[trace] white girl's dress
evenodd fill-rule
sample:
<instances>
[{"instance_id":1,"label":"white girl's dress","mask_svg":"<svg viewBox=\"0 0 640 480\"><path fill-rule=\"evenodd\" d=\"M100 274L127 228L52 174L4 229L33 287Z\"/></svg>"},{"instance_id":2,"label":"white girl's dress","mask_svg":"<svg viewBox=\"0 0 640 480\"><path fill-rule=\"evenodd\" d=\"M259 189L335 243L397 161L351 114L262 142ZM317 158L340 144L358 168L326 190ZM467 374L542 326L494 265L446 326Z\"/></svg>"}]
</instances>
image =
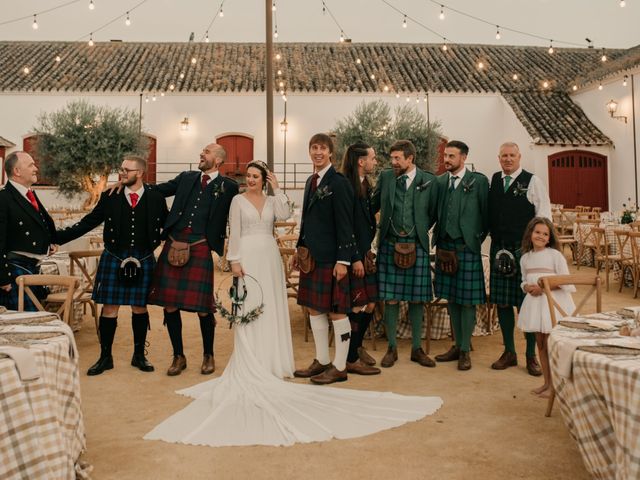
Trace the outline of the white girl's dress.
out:
<instances>
[{"instance_id":1,"label":"white girl's dress","mask_svg":"<svg viewBox=\"0 0 640 480\"><path fill-rule=\"evenodd\" d=\"M532 250L522 256L520 262L522 277L521 289L527 284L537 284L538 279L545 276L560 275L569 275L569 271L566 259L560 251L550 248L546 248L537 252ZM526 332L536 332L549 333L552 329L552 323L546 295L544 293L540 296L526 295L521 306L518 319L518 328ZM577 291L573 285L566 285L552 291L552 295L560 306L569 316L576 308L570 293ZM556 309L556 319L562 314Z\"/></svg>"},{"instance_id":2,"label":"white girl's dress","mask_svg":"<svg viewBox=\"0 0 640 480\"><path fill-rule=\"evenodd\" d=\"M178 443L217 446L252 445L289 445L299 442L310 442L363 436L420 419L435 412L443 403L439 397L402 396L388 392L362 391L293 383L281 379L291 377L294 369L290 323L284 273L279 250L273 236L273 219L284 220L290 215L286 195L278 193L267 198L262 214L243 196L239 194L233 199L230 210L230 234L227 260L240 262L245 273L255 278L261 287L264 313L252 323L234 327L234 350L222 376L177 392L195 399L192 403L160 424L143 438ZM246 306L252 310L259 301L260 293L249 279Z\"/></svg>"}]
</instances>

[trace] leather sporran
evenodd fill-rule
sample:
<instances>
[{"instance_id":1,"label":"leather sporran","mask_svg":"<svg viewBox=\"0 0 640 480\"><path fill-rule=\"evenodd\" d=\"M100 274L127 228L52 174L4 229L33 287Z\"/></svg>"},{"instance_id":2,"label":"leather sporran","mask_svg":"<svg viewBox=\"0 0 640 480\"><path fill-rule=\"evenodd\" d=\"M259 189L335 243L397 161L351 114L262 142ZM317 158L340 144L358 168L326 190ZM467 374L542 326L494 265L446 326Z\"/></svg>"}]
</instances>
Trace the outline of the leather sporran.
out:
<instances>
[{"instance_id":1,"label":"leather sporran","mask_svg":"<svg viewBox=\"0 0 640 480\"><path fill-rule=\"evenodd\" d=\"M408 269L414 266L416 262L417 257L416 248L416 244L412 242L413 243L395 243L394 248L394 262L397 267L403 269Z\"/></svg>"},{"instance_id":2,"label":"leather sporran","mask_svg":"<svg viewBox=\"0 0 640 480\"><path fill-rule=\"evenodd\" d=\"M502 276L509 278L515 276L517 273L517 266L516 261L514 255L510 251L505 249L500 249L496 254L494 260L494 271Z\"/></svg>"},{"instance_id":3,"label":"leather sporran","mask_svg":"<svg viewBox=\"0 0 640 480\"><path fill-rule=\"evenodd\" d=\"M297 258L298 266L301 272L307 274L314 270L315 266L315 262L313 258L309 249L303 246L299 246L297 249Z\"/></svg>"},{"instance_id":4,"label":"leather sporran","mask_svg":"<svg viewBox=\"0 0 640 480\"><path fill-rule=\"evenodd\" d=\"M436 251L436 261L439 265L439 269L444 273L448 275L455 275L458 269L458 260L457 256L456 251L452 250L448 250L437 248Z\"/></svg>"},{"instance_id":5,"label":"leather sporran","mask_svg":"<svg viewBox=\"0 0 640 480\"><path fill-rule=\"evenodd\" d=\"M206 241L206 238L192 243L176 241L170 236L169 238L171 242L167 256L168 263L175 267L181 267L187 264L190 258L190 247L202 243Z\"/></svg>"},{"instance_id":6,"label":"leather sporran","mask_svg":"<svg viewBox=\"0 0 640 480\"><path fill-rule=\"evenodd\" d=\"M365 254L363 263L364 265L365 274L370 275L375 274L377 271L376 259L376 255L373 251L369 250Z\"/></svg>"}]
</instances>

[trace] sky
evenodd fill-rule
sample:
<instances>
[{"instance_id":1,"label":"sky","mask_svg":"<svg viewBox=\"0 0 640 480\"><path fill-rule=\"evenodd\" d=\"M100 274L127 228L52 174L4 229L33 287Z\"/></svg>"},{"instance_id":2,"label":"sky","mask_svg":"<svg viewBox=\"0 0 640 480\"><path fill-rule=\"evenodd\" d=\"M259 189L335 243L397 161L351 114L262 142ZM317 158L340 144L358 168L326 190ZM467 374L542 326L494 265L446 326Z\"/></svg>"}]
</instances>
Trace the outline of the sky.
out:
<instances>
[{"instance_id":1,"label":"sky","mask_svg":"<svg viewBox=\"0 0 640 480\"><path fill-rule=\"evenodd\" d=\"M324 14L322 0L275 0L279 42L337 42L342 32L354 42L397 42L442 43L442 36L450 43L471 43L548 46L552 39L554 48L588 45L585 38L589 38L596 48L627 48L640 44L640 0L626 0L626 6L622 9L618 0L323 0L327 8ZM91 31L96 42L109 40L166 42L187 41L192 31L196 41L203 41L208 27L210 41L249 42L263 42L265 37L265 0L223 0L223 16L216 16L222 0L93 0L95 8L90 11L88 0L0 0L0 40L88 40ZM454 10L486 20L487 24L458 13ZM48 13L43 11L70 2L71 4ZM33 29L33 13L43 12L36 16L38 30ZM507 30L516 30L541 37L536 38ZM131 22L130 26L124 25L127 11ZM28 17L15 23L5 23L19 17ZM111 20L116 21L99 31L97 30ZM444 20L438 18L443 4ZM407 15L407 27L403 28L404 15ZM500 41L495 38L500 29Z\"/></svg>"}]
</instances>

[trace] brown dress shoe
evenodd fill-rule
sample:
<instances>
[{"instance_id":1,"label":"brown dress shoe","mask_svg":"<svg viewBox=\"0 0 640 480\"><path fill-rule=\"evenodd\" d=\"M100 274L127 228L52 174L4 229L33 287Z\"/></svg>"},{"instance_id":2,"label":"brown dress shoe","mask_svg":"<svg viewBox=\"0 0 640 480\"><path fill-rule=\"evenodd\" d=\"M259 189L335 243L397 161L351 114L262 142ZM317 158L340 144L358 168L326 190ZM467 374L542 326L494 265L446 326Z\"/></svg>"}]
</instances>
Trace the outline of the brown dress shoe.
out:
<instances>
[{"instance_id":1,"label":"brown dress shoe","mask_svg":"<svg viewBox=\"0 0 640 480\"><path fill-rule=\"evenodd\" d=\"M328 368L323 372L317 375L311 377L310 380L312 383L321 385L332 384L332 383L346 381L348 378L347 373L347 369L341 371L331 364L329 364Z\"/></svg>"},{"instance_id":2,"label":"brown dress shoe","mask_svg":"<svg viewBox=\"0 0 640 480\"><path fill-rule=\"evenodd\" d=\"M184 355L174 355L173 360L171 365L167 371L167 376L176 376L180 374L185 368L186 370L187 364L186 359Z\"/></svg>"},{"instance_id":3,"label":"brown dress shoe","mask_svg":"<svg viewBox=\"0 0 640 480\"><path fill-rule=\"evenodd\" d=\"M437 355L435 356L435 360L439 362L445 362L458 360L460 355L460 347L453 345L446 353Z\"/></svg>"},{"instance_id":4,"label":"brown dress shoe","mask_svg":"<svg viewBox=\"0 0 640 480\"><path fill-rule=\"evenodd\" d=\"M504 351L500 358L491 365L491 368L497 370L503 370L509 367L517 366L517 356L514 352Z\"/></svg>"},{"instance_id":5,"label":"brown dress shoe","mask_svg":"<svg viewBox=\"0 0 640 480\"><path fill-rule=\"evenodd\" d=\"M215 363L214 356L209 354L205 354L204 356L203 354L203 359L201 369L201 374L206 375L212 374L215 370Z\"/></svg>"},{"instance_id":6,"label":"brown dress shoe","mask_svg":"<svg viewBox=\"0 0 640 480\"><path fill-rule=\"evenodd\" d=\"M461 351L461 349L459 353L458 364L458 370L470 370L472 365L471 364L470 356L469 352Z\"/></svg>"},{"instance_id":7,"label":"brown dress shoe","mask_svg":"<svg viewBox=\"0 0 640 480\"><path fill-rule=\"evenodd\" d=\"M396 347L391 347L389 346L387 351L381 361L381 366L385 368L389 368L393 366L396 360L397 362L398 358L397 349Z\"/></svg>"},{"instance_id":8,"label":"brown dress shoe","mask_svg":"<svg viewBox=\"0 0 640 480\"><path fill-rule=\"evenodd\" d=\"M357 350L358 355L361 362L367 365L368 365L372 366L376 364L376 360L369 354L365 348L366 347L359 347Z\"/></svg>"},{"instance_id":9,"label":"brown dress shoe","mask_svg":"<svg viewBox=\"0 0 640 480\"><path fill-rule=\"evenodd\" d=\"M540 367L535 356L531 356L533 357L526 357L526 366L528 374L534 376L541 376L542 372Z\"/></svg>"},{"instance_id":10,"label":"brown dress shoe","mask_svg":"<svg viewBox=\"0 0 640 480\"><path fill-rule=\"evenodd\" d=\"M410 360L416 362L425 367L435 367L436 365L434 361L430 357L426 355L422 348L412 350Z\"/></svg>"},{"instance_id":11,"label":"brown dress shoe","mask_svg":"<svg viewBox=\"0 0 640 480\"><path fill-rule=\"evenodd\" d=\"M314 359L310 366L305 369L294 370L294 377L303 378L309 378L313 376L318 375L322 373L328 369L331 365L331 363L324 365L320 363L317 359Z\"/></svg>"},{"instance_id":12,"label":"brown dress shoe","mask_svg":"<svg viewBox=\"0 0 640 480\"><path fill-rule=\"evenodd\" d=\"M359 359L352 363L346 362L346 369L348 373L363 375L374 375L382 373L379 368L371 366L366 364Z\"/></svg>"}]
</instances>

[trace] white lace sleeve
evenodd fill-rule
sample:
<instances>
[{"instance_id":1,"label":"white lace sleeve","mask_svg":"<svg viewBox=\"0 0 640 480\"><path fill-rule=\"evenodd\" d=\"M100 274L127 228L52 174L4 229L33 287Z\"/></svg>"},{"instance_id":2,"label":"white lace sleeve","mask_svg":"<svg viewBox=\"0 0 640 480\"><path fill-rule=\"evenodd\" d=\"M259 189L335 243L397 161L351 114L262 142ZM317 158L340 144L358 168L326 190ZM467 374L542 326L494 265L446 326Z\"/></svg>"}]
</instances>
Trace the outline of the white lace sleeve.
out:
<instances>
[{"instance_id":1,"label":"white lace sleeve","mask_svg":"<svg viewBox=\"0 0 640 480\"><path fill-rule=\"evenodd\" d=\"M526 276L526 261L527 255L525 252L525 254L521 256L520 260L521 280L520 288L524 291L525 286L527 285Z\"/></svg>"},{"instance_id":2,"label":"white lace sleeve","mask_svg":"<svg viewBox=\"0 0 640 480\"><path fill-rule=\"evenodd\" d=\"M276 221L284 221L290 218L292 214L288 198L281 190L276 190L273 197L274 213Z\"/></svg>"},{"instance_id":3,"label":"white lace sleeve","mask_svg":"<svg viewBox=\"0 0 640 480\"><path fill-rule=\"evenodd\" d=\"M231 262L238 263L240 262L240 247L241 225L242 220L241 213L240 196L236 195L231 202L229 218L230 231L226 259Z\"/></svg>"}]
</instances>

